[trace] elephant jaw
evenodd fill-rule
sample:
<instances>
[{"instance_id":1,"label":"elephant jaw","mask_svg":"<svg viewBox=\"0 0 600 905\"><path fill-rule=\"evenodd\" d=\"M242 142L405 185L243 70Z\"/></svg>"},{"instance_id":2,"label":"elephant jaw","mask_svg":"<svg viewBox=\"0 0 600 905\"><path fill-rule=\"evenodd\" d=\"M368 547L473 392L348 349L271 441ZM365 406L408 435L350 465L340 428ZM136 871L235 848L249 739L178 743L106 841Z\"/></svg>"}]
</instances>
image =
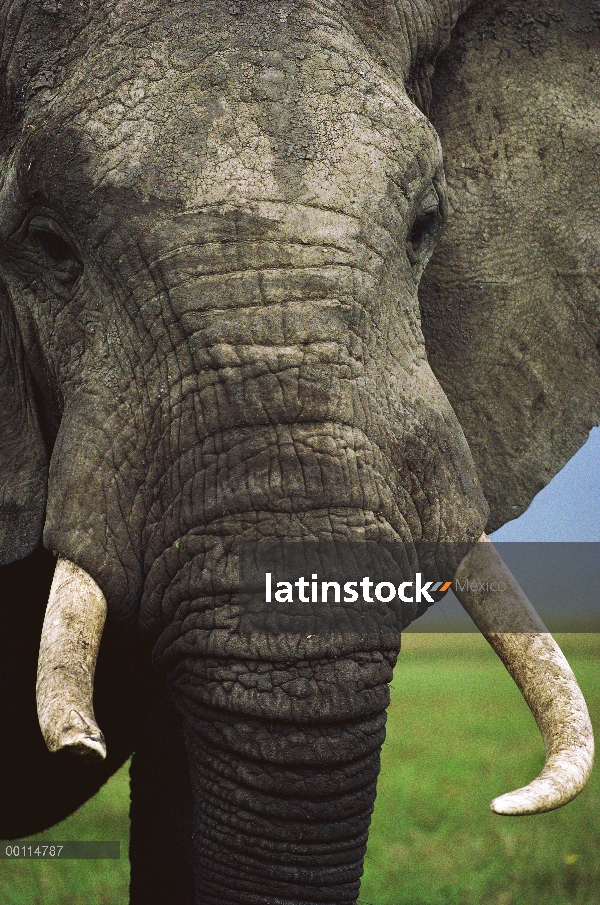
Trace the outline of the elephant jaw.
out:
<instances>
[{"instance_id":1,"label":"elephant jaw","mask_svg":"<svg viewBox=\"0 0 600 905\"><path fill-rule=\"evenodd\" d=\"M94 673L107 610L106 600L96 582L84 571L62 557L57 564L47 606L41 637L36 688L38 719L48 749L52 752L66 750L75 754L104 759L107 753L104 738L96 722L93 707Z\"/></svg>"},{"instance_id":2,"label":"elephant jaw","mask_svg":"<svg viewBox=\"0 0 600 905\"><path fill-rule=\"evenodd\" d=\"M501 660L519 688L535 719L546 746L546 763L540 775L527 786L494 799L491 809L501 815L533 814L555 809L569 802L583 789L591 772L594 754L593 731L584 698L566 659L492 545L477 543L461 563L456 574L457 597ZM107 608L105 598L95 581L84 571L67 560L59 558L51 590L41 638L37 685L38 717L49 751L63 750L103 758L107 755L104 738L95 720L93 708L93 678ZM483 589L501 579L507 587L499 613L497 596ZM484 533L480 541L489 541Z\"/></svg>"}]
</instances>

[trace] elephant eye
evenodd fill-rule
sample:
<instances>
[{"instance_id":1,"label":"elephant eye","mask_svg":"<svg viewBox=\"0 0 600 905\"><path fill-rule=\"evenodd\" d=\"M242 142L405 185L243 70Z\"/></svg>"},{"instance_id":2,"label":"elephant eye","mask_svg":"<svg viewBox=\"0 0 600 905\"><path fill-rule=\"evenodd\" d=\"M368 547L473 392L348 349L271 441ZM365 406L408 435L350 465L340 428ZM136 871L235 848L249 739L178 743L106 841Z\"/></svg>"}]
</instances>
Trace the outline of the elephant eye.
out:
<instances>
[{"instance_id":1,"label":"elephant eye","mask_svg":"<svg viewBox=\"0 0 600 905\"><path fill-rule=\"evenodd\" d=\"M406 241L407 255L411 265L420 271L427 263L431 255L441 226L442 218L439 200L436 192L432 188L421 204L407 235Z\"/></svg>"},{"instance_id":2,"label":"elephant eye","mask_svg":"<svg viewBox=\"0 0 600 905\"><path fill-rule=\"evenodd\" d=\"M78 277L82 270L82 266L73 249L58 226L49 218L35 217L30 221L27 234L27 239L29 244L46 266L51 267L59 279L64 282L72 282Z\"/></svg>"}]
</instances>

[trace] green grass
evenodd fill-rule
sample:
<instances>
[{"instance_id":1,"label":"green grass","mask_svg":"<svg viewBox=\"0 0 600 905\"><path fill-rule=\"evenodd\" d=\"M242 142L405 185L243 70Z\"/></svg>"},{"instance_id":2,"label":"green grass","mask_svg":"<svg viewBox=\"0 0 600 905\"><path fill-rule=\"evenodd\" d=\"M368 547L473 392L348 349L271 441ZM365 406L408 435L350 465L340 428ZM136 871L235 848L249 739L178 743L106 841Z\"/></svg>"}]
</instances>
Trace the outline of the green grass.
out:
<instances>
[{"instance_id":1,"label":"green grass","mask_svg":"<svg viewBox=\"0 0 600 905\"><path fill-rule=\"evenodd\" d=\"M99 792L95 797L70 817L50 830L35 835L36 840L119 840L121 844L121 860L71 860L47 862L0 860L0 905L126 905L128 901L129 872L128 851L129 823L129 786L128 765L124 765Z\"/></svg>"},{"instance_id":2,"label":"green grass","mask_svg":"<svg viewBox=\"0 0 600 905\"><path fill-rule=\"evenodd\" d=\"M595 774L581 797L564 809L534 818L501 818L489 812L489 801L496 795L524 784L536 775L543 762L543 747L534 722L517 690L486 642L478 635L430 635L417 633L403 637L403 650L394 679L382 771L368 849L360 901L366 905L598 905L600 898L600 784ZM122 861L41 863L0 861L0 902L4 905L127 905L128 776L124 767L88 805L42 837L58 839L121 839ZM565 635L558 638L582 686L596 726L600 726L600 635Z\"/></svg>"},{"instance_id":3,"label":"green grass","mask_svg":"<svg viewBox=\"0 0 600 905\"><path fill-rule=\"evenodd\" d=\"M543 746L534 721L515 686L481 635L405 635L402 654L395 673L386 743L361 892L361 903L377 905L598 905L600 898L600 785L596 771L583 795L563 809L535 817L510 818L493 815L488 806L492 797L525 784L539 772L544 760ZM557 638L577 675L596 726L600 725L600 637L592 635L565 635Z\"/></svg>"}]
</instances>

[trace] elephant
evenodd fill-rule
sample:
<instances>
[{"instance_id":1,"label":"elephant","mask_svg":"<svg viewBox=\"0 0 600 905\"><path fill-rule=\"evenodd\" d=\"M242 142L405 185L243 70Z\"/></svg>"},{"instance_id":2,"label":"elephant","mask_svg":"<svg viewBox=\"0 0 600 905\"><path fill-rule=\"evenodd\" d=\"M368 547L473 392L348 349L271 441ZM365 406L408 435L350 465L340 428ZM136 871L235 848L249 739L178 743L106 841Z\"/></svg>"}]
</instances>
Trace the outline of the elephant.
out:
<instances>
[{"instance_id":1,"label":"elephant","mask_svg":"<svg viewBox=\"0 0 600 905\"><path fill-rule=\"evenodd\" d=\"M563 805L581 791L592 767L593 736L583 698L567 662L484 534L521 513L600 421L597 138L599 17L596 5L580 0L477 2L464 0L107 0L2 0L0 7L0 380L3 392L0 431L0 759L0 837L29 836L59 821L92 795L131 754L131 905L356 904L376 786L391 679L405 622L378 632L240 632L239 556L242 544L297 541L453 544L463 551L451 570L462 579L461 601L517 683L540 727L548 751L545 769L529 785L492 802L498 814L536 813ZM501 575L507 587L500 629L485 580Z\"/></svg>"}]
</instances>

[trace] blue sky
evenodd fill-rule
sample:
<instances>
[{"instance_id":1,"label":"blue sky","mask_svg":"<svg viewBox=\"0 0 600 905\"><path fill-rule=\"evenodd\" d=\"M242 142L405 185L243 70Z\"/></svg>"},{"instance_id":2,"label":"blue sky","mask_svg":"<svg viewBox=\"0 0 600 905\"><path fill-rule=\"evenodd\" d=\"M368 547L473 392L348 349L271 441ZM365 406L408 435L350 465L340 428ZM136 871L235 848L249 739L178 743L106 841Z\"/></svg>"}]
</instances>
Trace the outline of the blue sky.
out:
<instances>
[{"instance_id":1,"label":"blue sky","mask_svg":"<svg viewBox=\"0 0 600 905\"><path fill-rule=\"evenodd\" d=\"M510 522L490 536L495 541L600 541L600 428L593 428L587 442L554 479L537 495L527 511L519 518Z\"/></svg>"}]
</instances>

